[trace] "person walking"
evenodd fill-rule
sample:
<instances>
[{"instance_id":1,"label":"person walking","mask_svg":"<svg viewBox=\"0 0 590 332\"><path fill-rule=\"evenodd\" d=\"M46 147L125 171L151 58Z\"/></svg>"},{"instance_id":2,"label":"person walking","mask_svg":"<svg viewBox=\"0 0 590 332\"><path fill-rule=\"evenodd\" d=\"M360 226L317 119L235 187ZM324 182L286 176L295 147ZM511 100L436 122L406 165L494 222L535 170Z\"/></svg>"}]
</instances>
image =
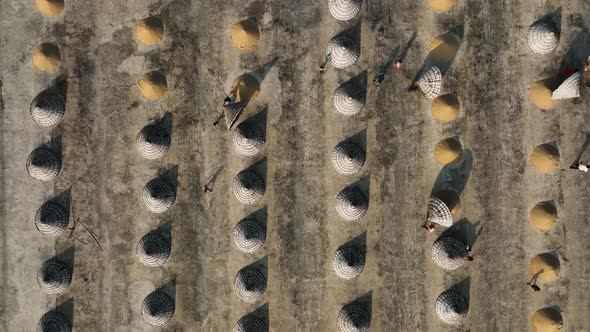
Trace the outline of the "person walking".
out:
<instances>
[{"instance_id":1,"label":"person walking","mask_svg":"<svg viewBox=\"0 0 590 332\"><path fill-rule=\"evenodd\" d=\"M380 85L383 81L385 77L385 73L382 71L381 72L380 71L374 80L373 79L373 84L376 86L380 86Z\"/></svg>"},{"instance_id":2,"label":"person walking","mask_svg":"<svg viewBox=\"0 0 590 332\"><path fill-rule=\"evenodd\" d=\"M581 171L585 173L587 173L589 169L588 166L584 165L582 160L578 162L576 162L570 166L570 169L576 169Z\"/></svg>"},{"instance_id":3,"label":"person walking","mask_svg":"<svg viewBox=\"0 0 590 332\"><path fill-rule=\"evenodd\" d=\"M209 182L204 185L204 193L211 192L213 192L213 189L217 179L219 175L220 175L224 168L223 164L222 166L220 166L214 174L209 181Z\"/></svg>"},{"instance_id":4,"label":"person walking","mask_svg":"<svg viewBox=\"0 0 590 332\"><path fill-rule=\"evenodd\" d=\"M540 287L539 286L535 284L531 284L527 283L527 286L528 284L533 292L538 292L540 291Z\"/></svg>"},{"instance_id":5,"label":"person walking","mask_svg":"<svg viewBox=\"0 0 590 332\"><path fill-rule=\"evenodd\" d=\"M327 55L326 56L324 61L319 67L319 72L321 76L326 70L326 67L328 64L331 57L331 55L329 54Z\"/></svg>"},{"instance_id":6,"label":"person walking","mask_svg":"<svg viewBox=\"0 0 590 332\"><path fill-rule=\"evenodd\" d=\"M536 284L537 282L537 280L540 274L544 272L544 269L540 269L537 273L536 272L528 283L527 281L527 285L530 286L530 287L533 292L537 292L540 291L540 287Z\"/></svg>"}]
</instances>

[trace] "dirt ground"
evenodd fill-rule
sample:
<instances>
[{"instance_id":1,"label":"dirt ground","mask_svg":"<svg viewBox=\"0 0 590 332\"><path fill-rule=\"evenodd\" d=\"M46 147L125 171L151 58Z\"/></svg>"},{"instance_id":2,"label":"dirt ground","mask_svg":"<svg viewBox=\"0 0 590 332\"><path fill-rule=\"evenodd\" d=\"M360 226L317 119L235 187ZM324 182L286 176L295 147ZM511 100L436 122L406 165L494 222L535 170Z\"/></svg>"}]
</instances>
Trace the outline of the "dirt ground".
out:
<instances>
[{"instance_id":1,"label":"dirt ground","mask_svg":"<svg viewBox=\"0 0 590 332\"><path fill-rule=\"evenodd\" d=\"M66 0L66 10L56 18L41 17L31 1L5 0L0 2L1 220L0 331L31 331L42 314L56 307L71 317L75 331L230 331L240 317L254 311L267 317L271 331L336 331L336 317L342 305L361 298L371 304L371 331L528 331L534 310L555 305L562 311L565 331L590 331L590 213L585 202L590 199L589 176L567 169L579 153L590 127L587 89L579 99L559 102L554 110L542 111L532 104L527 91L533 82L556 75L562 68L581 64L590 53L588 33L590 2L582 0L478 0L460 1L450 12L435 14L425 0L365 1L360 16L345 23L331 17L326 0L277 1L273 0L227 1L175 0L164 6L158 1ZM222 109L221 102L234 78L270 62L278 57L262 83L259 97L249 105L240 122L255 114L266 127L266 145L256 157L242 158L234 151L229 131L211 125ZM420 95L404 93L427 57L430 39L449 30L463 31L459 52L444 75L443 92L458 94L462 106L459 120L442 124L431 117L430 102ZM461 193L461 210L452 229L473 245L474 263L447 273L434 265L430 257L432 243L443 231L426 236L420 229L432 190L451 189ZM60 195L69 197L71 227L77 218L96 234L102 251L79 223L72 234L50 239L37 231L32 220L41 203ZM64 119L54 128L40 128L29 118L29 106L36 93L59 82L67 92L67 108ZM361 60L347 69L329 69L322 77L317 73L329 38L346 29L360 35ZM147 161L138 154L134 139L143 126L163 116L172 122L172 147L162 160ZM557 51L545 56L533 54L526 44L526 29L537 19L554 11L561 19L561 38ZM170 260L161 268L145 268L134 255L136 244L144 234L159 227L170 232L173 244ZM162 215L151 214L143 205L140 192L147 181L166 171L178 181L175 206ZM45 295L36 284L36 273L43 262L58 254L75 266L71 287L62 295ZM359 115L346 119L332 110L330 97L338 85L353 77L368 80L366 108ZM350 282L336 278L330 264L337 247L353 239L366 243L366 267L359 278ZM328 159L336 143L355 135L367 148L367 161L361 173L348 177L336 173ZM50 182L35 181L25 172L25 159L36 146L47 143L61 151L63 166L58 177ZM140 303L149 292L161 287L175 298L176 308L172 321L162 329L150 328L141 320ZM231 242L231 231L237 222L252 213L266 221L268 233L264 247L252 254L240 253ZM438 320L433 307L438 294L454 286L469 297L469 316L461 327L448 327ZM268 274L268 287L262 299L253 305L241 301L232 292L236 271L255 262ZM370 194L369 212L358 222L344 222L334 211L335 196L344 186L356 182ZM556 251L562 263L559 278L533 294L526 285L528 262L535 254ZM267 179L264 200L253 206L240 205L231 192L232 179L239 171L252 166ZM229 39L230 24L255 15L262 35L255 52L240 54ZM30 50L40 41L57 41L64 61L57 72L49 74L33 71ZM135 20L161 13L166 32L163 41L154 47L138 46L132 33ZM553 174L540 174L527 161L536 144L555 141L561 153L561 169ZM143 72L158 69L167 74L169 93L159 101L147 102L134 84ZM529 210L539 201L556 200L560 222L543 235L528 223ZM442 138L458 136L466 150L460 164L444 168L433 159L434 145ZM379 89L369 83L395 48L405 44L415 31L417 35L400 71L390 71ZM212 192L204 195L201 188L223 166ZM582 160L590 159L590 151L582 152Z\"/></svg>"}]
</instances>

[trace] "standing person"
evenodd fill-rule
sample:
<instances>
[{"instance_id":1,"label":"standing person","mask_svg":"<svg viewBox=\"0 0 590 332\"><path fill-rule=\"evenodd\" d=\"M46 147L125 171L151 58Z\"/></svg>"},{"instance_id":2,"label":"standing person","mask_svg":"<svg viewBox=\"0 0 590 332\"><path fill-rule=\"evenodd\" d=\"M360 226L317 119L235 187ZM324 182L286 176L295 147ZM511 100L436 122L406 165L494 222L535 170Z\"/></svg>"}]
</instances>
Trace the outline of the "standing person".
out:
<instances>
[{"instance_id":1,"label":"standing person","mask_svg":"<svg viewBox=\"0 0 590 332\"><path fill-rule=\"evenodd\" d=\"M542 269L535 273L535 274L527 284L527 286L528 284L533 292L537 292L540 291L540 287L536 284L538 278L540 274L544 272L544 269Z\"/></svg>"},{"instance_id":2,"label":"standing person","mask_svg":"<svg viewBox=\"0 0 590 332\"><path fill-rule=\"evenodd\" d=\"M576 162L570 166L570 169L577 169L583 172L587 173L589 169L588 166L584 165L582 160L581 162Z\"/></svg>"},{"instance_id":3,"label":"standing person","mask_svg":"<svg viewBox=\"0 0 590 332\"><path fill-rule=\"evenodd\" d=\"M230 93L224 100L223 102L223 106L225 107L231 104L235 101L235 97L236 97L234 93Z\"/></svg>"},{"instance_id":4,"label":"standing person","mask_svg":"<svg viewBox=\"0 0 590 332\"><path fill-rule=\"evenodd\" d=\"M392 67L395 67L393 68L397 69L401 68L402 60L398 58L393 62Z\"/></svg>"},{"instance_id":5,"label":"standing person","mask_svg":"<svg viewBox=\"0 0 590 332\"><path fill-rule=\"evenodd\" d=\"M213 192L212 188L208 187L208 185L207 183L204 187L204 193L211 192Z\"/></svg>"},{"instance_id":6,"label":"standing person","mask_svg":"<svg viewBox=\"0 0 590 332\"><path fill-rule=\"evenodd\" d=\"M418 86L413 83L408 87L408 88L406 92L409 93L410 93L414 92L418 90Z\"/></svg>"},{"instance_id":7,"label":"standing person","mask_svg":"<svg viewBox=\"0 0 590 332\"><path fill-rule=\"evenodd\" d=\"M433 232L435 228L434 224L432 222L428 221L427 220L425 224L421 226L428 234Z\"/></svg>"},{"instance_id":8,"label":"standing person","mask_svg":"<svg viewBox=\"0 0 590 332\"><path fill-rule=\"evenodd\" d=\"M373 84L376 86L380 86L380 85L383 81L385 77L385 73L382 71L381 72L380 71L374 80L373 79Z\"/></svg>"}]
</instances>

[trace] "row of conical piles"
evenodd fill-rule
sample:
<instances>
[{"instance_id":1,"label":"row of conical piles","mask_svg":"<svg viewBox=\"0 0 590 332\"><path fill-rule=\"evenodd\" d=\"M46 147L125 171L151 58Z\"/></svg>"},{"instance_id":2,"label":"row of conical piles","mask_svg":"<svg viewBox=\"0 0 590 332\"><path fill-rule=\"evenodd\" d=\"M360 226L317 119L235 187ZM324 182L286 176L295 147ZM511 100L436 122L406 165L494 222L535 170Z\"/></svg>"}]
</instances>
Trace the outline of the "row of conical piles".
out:
<instances>
[{"instance_id":1,"label":"row of conical piles","mask_svg":"<svg viewBox=\"0 0 590 332\"><path fill-rule=\"evenodd\" d=\"M58 89L52 87L41 92L33 100L30 106L30 114L34 122L41 127L51 127L56 125L63 117L65 113L65 98ZM48 294L59 294L65 292L72 282L72 267L65 262L55 257L43 263L37 274L37 281L40 288ZM44 182L51 181L60 173L62 163L60 155L51 145L44 145L32 151L26 162L26 170L31 177ZM38 231L47 236L58 236L66 230L69 222L69 213L60 200L50 200L42 205L35 215L35 224ZM49 42L43 42L34 47L32 51L32 63L34 70L42 72L54 72L61 63L61 56L57 44ZM43 315L37 323L37 331L71 331L72 325L70 318L58 310L51 310ZM34 0L34 4L42 15L50 17L58 16L64 9L63 1Z\"/></svg>"},{"instance_id":2,"label":"row of conical piles","mask_svg":"<svg viewBox=\"0 0 590 332\"><path fill-rule=\"evenodd\" d=\"M142 127L136 139L136 147L139 154L147 160L155 160L163 158L171 146L171 123L166 123L168 116ZM141 238L136 247L136 256L143 265L153 268L161 267L166 263L171 254L171 243L170 234L161 227L148 233ZM163 213L169 210L176 200L176 182L170 177L171 170L151 180L144 186L142 194L143 203L148 211L157 214ZM175 310L175 304L172 296L165 291L159 289L147 295L141 305L141 313L144 320L149 325L159 327L166 325L173 317ZM134 32L136 41L151 50L159 45L165 37L164 24L160 16L152 16L136 21ZM137 82L138 87L142 95L149 101L156 101L165 95L168 89L166 77L159 71L152 71L143 75Z\"/></svg>"},{"instance_id":3,"label":"row of conical piles","mask_svg":"<svg viewBox=\"0 0 590 332\"><path fill-rule=\"evenodd\" d=\"M231 136L234 149L243 158L251 158L259 155L266 141L266 127L260 117L254 116L234 127L247 105L255 100L260 90L260 81L250 74L244 74L234 80L231 89L235 99L225 106L225 114L228 129L232 131ZM231 236L235 247L244 254L252 254L259 251L264 245L266 238L266 216L254 213L239 221L233 229ZM267 268L258 263L254 263L239 270L236 274L233 287L235 295L242 301L253 304L261 300L267 288ZM257 164L241 171L234 177L232 184L232 191L235 197L241 204L249 206L257 205L265 195L266 187L262 169ZM235 46L242 52L254 52L260 37L258 25L256 18L250 18L237 22L231 26L230 37ZM265 332L269 331L268 322L268 315L259 315L257 310L243 316L235 323L234 332Z\"/></svg>"},{"instance_id":4,"label":"row of conical piles","mask_svg":"<svg viewBox=\"0 0 590 332\"><path fill-rule=\"evenodd\" d=\"M461 43L462 33L458 28L435 37L430 44L428 58L435 64L422 74L416 83L426 98L432 100L431 109L433 118L443 123L449 123L454 121L460 116L461 102L457 95L450 93L441 95L443 74L438 66L442 68L448 68L454 60L458 52ZM456 236L450 236L444 234L433 243L431 254L431 258L436 265L446 271L455 270L463 266L467 261L469 253L469 246ZM455 325L461 325L468 316L469 305L467 297L457 289L452 288L444 291L437 297L434 308L437 316L444 324ZM441 190L428 199L427 221L445 227L452 227L453 219L457 214L460 208L460 201L459 194L453 190ZM440 140L434 147L434 159L446 168L461 167L461 163L466 163L465 159L472 157L464 154L462 146L458 137L448 137ZM433 10L440 13L448 10L454 6L455 1L428 0L428 3Z\"/></svg>"},{"instance_id":5,"label":"row of conical piles","mask_svg":"<svg viewBox=\"0 0 590 332\"><path fill-rule=\"evenodd\" d=\"M332 166L339 175L352 176L359 173L364 167L366 156L362 135L358 134L342 141L336 145L330 157ZM332 96L332 109L337 113L348 119L362 112L366 102L366 83L355 77L337 87ZM366 248L354 240L337 248L332 260L332 267L336 277L347 280L353 280L359 277L364 270L366 254ZM349 222L357 222L367 213L369 205L368 193L365 187L360 185L362 180L347 186L336 195L335 202L335 210L339 217ZM360 44L356 37L351 35L344 31L332 38L328 43L326 51L326 59L334 68L344 68L355 64L360 56ZM336 324L338 330L342 332L365 331L369 330L371 318L370 305L359 300L355 300L344 305L339 311ZM338 20L344 21L354 19L361 12L362 0L328 0L328 9L332 16Z\"/></svg>"},{"instance_id":6,"label":"row of conical piles","mask_svg":"<svg viewBox=\"0 0 590 332\"><path fill-rule=\"evenodd\" d=\"M580 97L580 89L582 82L582 76L578 67L575 73L563 73L557 78L538 81L531 86L530 94L532 102L538 107L546 110L553 108L557 100ZM556 13L549 14L534 22L527 31L527 42L530 49L535 53L541 55L546 55L551 53L558 47L560 38L560 28L557 23ZM540 282L549 283L557 279L560 271L560 260L557 252L545 252L535 256L529 261L528 273L529 283L535 285ZM559 166L560 159L558 147L553 141L537 146L533 151L530 158L531 163L534 169L541 173L553 173ZM536 204L530 211L529 220L533 227L540 232L545 233L551 230L558 220L557 208L554 201L543 201ZM545 307L536 311L531 318L531 326L536 331L559 331L563 325L563 319L560 311L552 307Z\"/></svg>"},{"instance_id":7,"label":"row of conical piles","mask_svg":"<svg viewBox=\"0 0 590 332\"><path fill-rule=\"evenodd\" d=\"M464 265L469 254L468 245L461 240L453 236L448 236L444 234L433 243L431 256L434 263L439 267L448 271L457 269ZM451 325L459 325L467 318L469 306L467 298L459 291L455 289L448 289L439 295L435 302L435 311L439 319L445 323ZM427 220L445 227L451 227L453 223L453 218L456 214L459 208L459 197L453 192L441 192L430 198L427 215Z\"/></svg>"}]
</instances>

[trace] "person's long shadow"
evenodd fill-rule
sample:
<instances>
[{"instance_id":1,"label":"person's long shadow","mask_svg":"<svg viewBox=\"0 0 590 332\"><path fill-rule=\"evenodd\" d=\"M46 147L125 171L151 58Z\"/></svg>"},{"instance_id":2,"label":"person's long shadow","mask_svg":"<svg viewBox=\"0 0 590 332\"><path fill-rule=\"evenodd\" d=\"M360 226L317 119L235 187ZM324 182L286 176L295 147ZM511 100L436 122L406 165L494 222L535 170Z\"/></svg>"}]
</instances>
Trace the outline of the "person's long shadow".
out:
<instances>
[{"instance_id":1,"label":"person's long shadow","mask_svg":"<svg viewBox=\"0 0 590 332\"><path fill-rule=\"evenodd\" d=\"M577 162L579 162L582 157L583 153L587 150L590 145L590 133L589 131L586 135L585 140L581 148L574 161L574 163Z\"/></svg>"},{"instance_id":2,"label":"person's long shadow","mask_svg":"<svg viewBox=\"0 0 590 332\"><path fill-rule=\"evenodd\" d=\"M435 196L436 193L443 191L452 191L461 196L465 186L469 179L471 173L473 162L473 158L471 150L465 148L463 151L462 159L457 163L445 165L441 170L433 186L431 196Z\"/></svg>"},{"instance_id":3,"label":"person's long shadow","mask_svg":"<svg viewBox=\"0 0 590 332\"><path fill-rule=\"evenodd\" d=\"M374 78L375 79L373 80L378 79L380 73L387 74L390 67L393 63L398 57L399 54L401 54L401 50L399 46L398 46L391 52L389 56L387 61L382 65L377 73Z\"/></svg>"},{"instance_id":4,"label":"person's long shadow","mask_svg":"<svg viewBox=\"0 0 590 332\"><path fill-rule=\"evenodd\" d=\"M534 274L529 282L526 283L529 285L536 285L539 277L543 272L544 274L544 269L540 269Z\"/></svg>"},{"instance_id":5,"label":"person's long shadow","mask_svg":"<svg viewBox=\"0 0 590 332\"><path fill-rule=\"evenodd\" d=\"M388 59L382 66L379 72L386 74L391 66L395 60L399 60L403 62L413 42L417 36L417 32L414 32L409 40L403 48L399 46L394 49L389 55Z\"/></svg>"},{"instance_id":6,"label":"person's long shadow","mask_svg":"<svg viewBox=\"0 0 590 332\"><path fill-rule=\"evenodd\" d=\"M434 66L438 67L442 75L444 76L453 63L462 43L464 31L463 25L459 25L445 33L436 37L439 43L436 47L432 49L425 59L421 67L418 71L413 81L417 81L424 72Z\"/></svg>"},{"instance_id":7,"label":"person's long shadow","mask_svg":"<svg viewBox=\"0 0 590 332\"><path fill-rule=\"evenodd\" d=\"M208 188L213 189L214 186L218 178L222 172L224 168L224 165L223 165L219 167L213 175L207 184L206 184Z\"/></svg>"}]
</instances>

